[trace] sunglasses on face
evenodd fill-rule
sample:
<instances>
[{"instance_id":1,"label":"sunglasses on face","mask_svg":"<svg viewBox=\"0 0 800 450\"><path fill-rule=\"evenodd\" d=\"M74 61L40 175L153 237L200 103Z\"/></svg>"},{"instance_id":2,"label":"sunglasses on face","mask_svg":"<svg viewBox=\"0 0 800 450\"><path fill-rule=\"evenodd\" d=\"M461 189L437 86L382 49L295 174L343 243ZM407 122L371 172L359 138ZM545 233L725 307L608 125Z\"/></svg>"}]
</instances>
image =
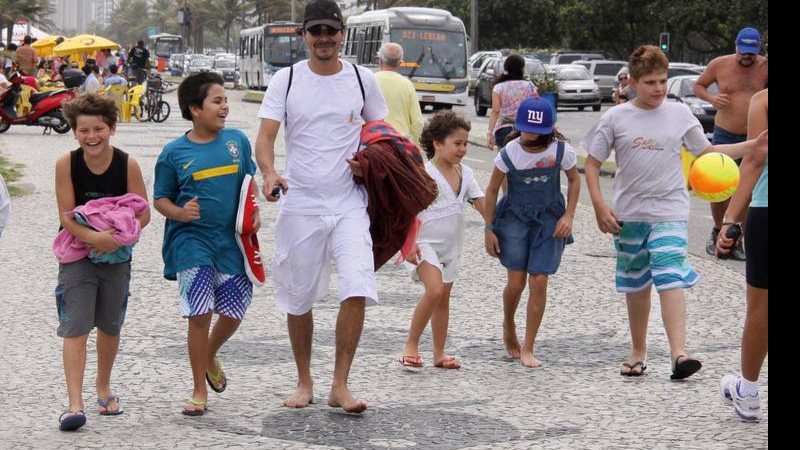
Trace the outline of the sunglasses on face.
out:
<instances>
[{"instance_id":1,"label":"sunglasses on face","mask_svg":"<svg viewBox=\"0 0 800 450\"><path fill-rule=\"evenodd\" d=\"M619 81L626 80L629 78L627 77L623 77L625 76L621 77L620 76Z\"/></svg>"},{"instance_id":2,"label":"sunglasses on face","mask_svg":"<svg viewBox=\"0 0 800 450\"><path fill-rule=\"evenodd\" d=\"M305 30L314 37L320 37L323 33L329 36L334 36L341 30L330 27L326 25L315 25Z\"/></svg>"}]
</instances>

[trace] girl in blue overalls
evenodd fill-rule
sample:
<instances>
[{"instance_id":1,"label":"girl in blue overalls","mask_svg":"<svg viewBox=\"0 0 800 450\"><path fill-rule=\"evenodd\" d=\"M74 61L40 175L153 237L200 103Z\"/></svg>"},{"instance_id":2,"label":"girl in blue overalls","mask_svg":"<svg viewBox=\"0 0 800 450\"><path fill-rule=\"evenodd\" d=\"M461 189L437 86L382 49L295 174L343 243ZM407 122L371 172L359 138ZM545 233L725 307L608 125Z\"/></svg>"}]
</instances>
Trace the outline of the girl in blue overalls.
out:
<instances>
[{"instance_id":1,"label":"girl in blue overalls","mask_svg":"<svg viewBox=\"0 0 800 450\"><path fill-rule=\"evenodd\" d=\"M503 293L504 316L503 335L506 350L511 358L520 358L523 365L530 367L540 367L543 363L534 357L534 342L545 310L548 276L558 270L565 245L572 243L572 225L580 190L580 180L576 166L577 156L575 151L554 128L554 111L549 102L539 98L528 98L521 103L516 115L515 128L519 136L508 143L499 153L495 160L495 166L486 192L485 223L485 244L487 253L500 259L501 264L508 269L508 281ZM514 316L527 279L529 288L525 339L521 348L517 336ZM568 180L567 205L560 191L560 171L565 171ZM508 191L499 203L495 202L504 177L508 177Z\"/></svg>"}]
</instances>

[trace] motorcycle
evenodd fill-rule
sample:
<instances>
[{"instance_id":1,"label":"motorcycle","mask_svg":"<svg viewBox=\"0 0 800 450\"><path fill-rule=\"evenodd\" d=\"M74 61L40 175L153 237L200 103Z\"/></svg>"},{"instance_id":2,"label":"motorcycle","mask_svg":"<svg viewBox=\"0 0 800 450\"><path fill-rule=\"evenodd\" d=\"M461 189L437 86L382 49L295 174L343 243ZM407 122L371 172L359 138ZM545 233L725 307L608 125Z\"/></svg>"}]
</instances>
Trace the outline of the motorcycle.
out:
<instances>
[{"instance_id":1,"label":"motorcycle","mask_svg":"<svg viewBox=\"0 0 800 450\"><path fill-rule=\"evenodd\" d=\"M12 86L0 95L0 133L7 131L13 125L41 126L45 127L43 134L48 134L51 129L60 134L67 133L70 129L69 124L63 116L61 109L62 103L76 97L75 88L81 84L75 86L76 80L66 84L66 89L52 91L31 93L29 99L30 109L20 116L17 110L17 104L23 88L22 76L16 72L8 76Z\"/></svg>"}]
</instances>

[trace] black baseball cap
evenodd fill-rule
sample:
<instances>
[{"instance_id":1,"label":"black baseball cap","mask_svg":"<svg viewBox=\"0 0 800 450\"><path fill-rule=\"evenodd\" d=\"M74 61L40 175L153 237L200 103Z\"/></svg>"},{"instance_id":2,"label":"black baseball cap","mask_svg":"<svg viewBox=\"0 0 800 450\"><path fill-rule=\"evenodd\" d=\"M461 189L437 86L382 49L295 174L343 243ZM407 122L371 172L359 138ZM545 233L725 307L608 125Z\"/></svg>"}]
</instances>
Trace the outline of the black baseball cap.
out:
<instances>
[{"instance_id":1,"label":"black baseball cap","mask_svg":"<svg viewBox=\"0 0 800 450\"><path fill-rule=\"evenodd\" d=\"M303 30L318 25L325 25L339 30L343 28L343 23L341 10L336 2L331 0L314 0L307 4L304 11L303 26Z\"/></svg>"}]
</instances>

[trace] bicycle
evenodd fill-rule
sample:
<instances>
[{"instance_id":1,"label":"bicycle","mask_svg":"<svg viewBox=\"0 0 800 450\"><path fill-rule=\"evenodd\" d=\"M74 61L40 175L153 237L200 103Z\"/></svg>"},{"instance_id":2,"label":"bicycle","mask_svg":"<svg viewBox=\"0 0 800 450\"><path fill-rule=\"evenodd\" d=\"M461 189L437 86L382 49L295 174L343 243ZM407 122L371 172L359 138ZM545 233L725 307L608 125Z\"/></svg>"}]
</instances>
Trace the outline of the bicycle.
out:
<instances>
[{"instance_id":1,"label":"bicycle","mask_svg":"<svg viewBox=\"0 0 800 450\"><path fill-rule=\"evenodd\" d=\"M158 74L148 75L146 93L141 99L142 103L142 110L146 112L148 119L158 123L164 122L168 118L171 111L169 103L163 100L162 96L165 91L162 78Z\"/></svg>"}]
</instances>

